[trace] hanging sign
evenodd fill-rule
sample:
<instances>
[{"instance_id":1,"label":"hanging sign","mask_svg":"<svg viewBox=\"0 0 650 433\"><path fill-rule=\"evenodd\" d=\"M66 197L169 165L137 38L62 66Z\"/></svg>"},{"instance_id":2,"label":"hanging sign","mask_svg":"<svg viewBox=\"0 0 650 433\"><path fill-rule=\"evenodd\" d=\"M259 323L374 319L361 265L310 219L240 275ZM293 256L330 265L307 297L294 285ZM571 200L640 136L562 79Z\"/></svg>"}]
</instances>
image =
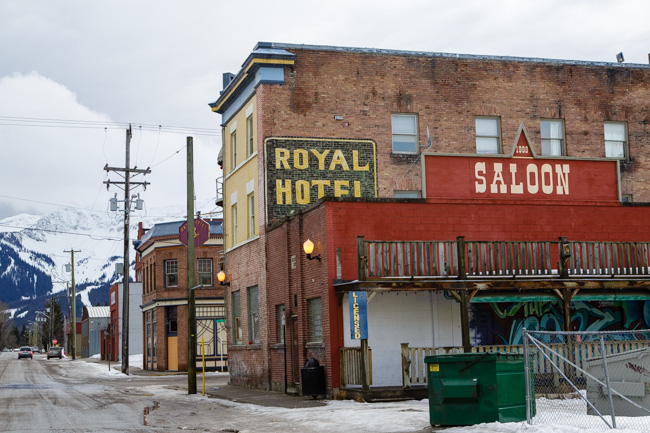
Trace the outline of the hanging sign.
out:
<instances>
[{"instance_id":1,"label":"hanging sign","mask_svg":"<svg viewBox=\"0 0 650 433\"><path fill-rule=\"evenodd\" d=\"M198 247L202 245L209 239L210 231L210 227L209 223L202 219L194 219L194 246ZM180 242L187 246L188 244L188 223L184 222L179 229L179 238Z\"/></svg>"},{"instance_id":2,"label":"hanging sign","mask_svg":"<svg viewBox=\"0 0 650 433\"><path fill-rule=\"evenodd\" d=\"M351 340L368 339L367 319L367 301L366 292L363 291L359 292L350 292L349 298L350 312L350 322Z\"/></svg>"}]
</instances>

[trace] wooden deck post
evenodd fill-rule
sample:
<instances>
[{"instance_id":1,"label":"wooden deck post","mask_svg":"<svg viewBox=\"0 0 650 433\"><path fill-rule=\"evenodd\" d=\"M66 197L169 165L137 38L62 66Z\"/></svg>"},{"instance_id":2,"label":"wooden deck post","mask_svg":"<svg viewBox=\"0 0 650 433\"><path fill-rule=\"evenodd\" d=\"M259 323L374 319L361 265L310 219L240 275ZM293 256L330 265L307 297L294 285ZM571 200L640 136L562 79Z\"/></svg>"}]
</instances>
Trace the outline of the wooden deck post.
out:
<instances>
[{"instance_id":1,"label":"wooden deck post","mask_svg":"<svg viewBox=\"0 0 650 433\"><path fill-rule=\"evenodd\" d=\"M471 351L470 331L469 318L469 295L467 289L460 289L461 313L461 332L463 349L464 353L470 353ZM464 236L457 236L458 276L459 280L466 280L467 278L465 255L465 245Z\"/></svg>"},{"instance_id":2,"label":"wooden deck post","mask_svg":"<svg viewBox=\"0 0 650 433\"><path fill-rule=\"evenodd\" d=\"M570 245L567 241L567 237L561 236L563 237L559 237L559 258L558 269L560 277L564 279L569 278L570 256L571 258L570 249Z\"/></svg>"},{"instance_id":3,"label":"wooden deck post","mask_svg":"<svg viewBox=\"0 0 650 433\"><path fill-rule=\"evenodd\" d=\"M358 280L363 281L367 279L366 270L366 261L367 263L366 250L364 236L357 236L357 244L358 266Z\"/></svg>"},{"instance_id":4,"label":"wooden deck post","mask_svg":"<svg viewBox=\"0 0 650 433\"><path fill-rule=\"evenodd\" d=\"M369 362L368 343L368 339L360 339L361 347L361 374L362 388L365 392L369 390L370 382L370 369Z\"/></svg>"}]
</instances>

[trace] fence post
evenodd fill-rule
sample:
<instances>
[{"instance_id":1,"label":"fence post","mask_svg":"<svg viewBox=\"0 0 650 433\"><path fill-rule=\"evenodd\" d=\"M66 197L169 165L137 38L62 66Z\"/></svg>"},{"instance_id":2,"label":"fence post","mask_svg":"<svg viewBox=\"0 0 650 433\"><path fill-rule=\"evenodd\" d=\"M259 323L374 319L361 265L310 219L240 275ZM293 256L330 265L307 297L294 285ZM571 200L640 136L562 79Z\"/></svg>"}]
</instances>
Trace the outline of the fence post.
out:
<instances>
[{"instance_id":1,"label":"fence post","mask_svg":"<svg viewBox=\"0 0 650 433\"><path fill-rule=\"evenodd\" d=\"M608 397L609 404L611 413L612 427L616 430L616 421L613 403L612 399L612 395L607 367L605 346L604 345L604 338L603 334L600 334L600 345L601 351L603 358L603 367L605 378L605 382L607 387Z\"/></svg>"},{"instance_id":2,"label":"fence post","mask_svg":"<svg viewBox=\"0 0 650 433\"><path fill-rule=\"evenodd\" d=\"M401 343L402 365L402 369L403 389L410 389L411 387L410 372L410 368L412 360L410 358L409 343Z\"/></svg>"},{"instance_id":3,"label":"fence post","mask_svg":"<svg viewBox=\"0 0 650 433\"><path fill-rule=\"evenodd\" d=\"M522 328L523 344L524 367L525 377L525 389L526 397L525 395L526 407L526 417L528 424L532 424L531 413L531 408L532 404L531 399L531 391L533 391L534 396L534 390L531 390L530 371L529 360L528 334L526 328Z\"/></svg>"}]
</instances>

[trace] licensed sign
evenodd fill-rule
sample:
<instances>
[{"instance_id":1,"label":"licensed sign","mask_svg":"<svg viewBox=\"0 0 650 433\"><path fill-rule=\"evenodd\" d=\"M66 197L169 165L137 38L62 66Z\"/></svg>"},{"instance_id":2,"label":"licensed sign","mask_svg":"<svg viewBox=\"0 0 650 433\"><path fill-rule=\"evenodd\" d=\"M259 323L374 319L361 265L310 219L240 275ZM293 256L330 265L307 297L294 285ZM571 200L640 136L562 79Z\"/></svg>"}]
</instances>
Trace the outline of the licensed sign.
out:
<instances>
[{"instance_id":1,"label":"licensed sign","mask_svg":"<svg viewBox=\"0 0 650 433\"><path fill-rule=\"evenodd\" d=\"M363 291L357 292L352 291L349 296L350 316L350 323L351 339L353 340L368 339L367 314L367 301L366 292Z\"/></svg>"}]
</instances>

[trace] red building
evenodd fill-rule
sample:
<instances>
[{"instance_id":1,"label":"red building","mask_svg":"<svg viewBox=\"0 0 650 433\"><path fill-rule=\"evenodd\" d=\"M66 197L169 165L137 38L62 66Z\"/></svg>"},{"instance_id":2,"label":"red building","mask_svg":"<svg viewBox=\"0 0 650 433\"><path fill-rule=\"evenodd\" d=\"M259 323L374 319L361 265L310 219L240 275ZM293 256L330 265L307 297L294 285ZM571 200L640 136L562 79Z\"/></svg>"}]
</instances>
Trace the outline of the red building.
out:
<instances>
[{"instance_id":1,"label":"red building","mask_svg":"<svg viewBox=\"0 0 650 433\"><path fill-rule=\"evenodd\" d=\"M318 359L325 372L328 395L344 395L357 385L367 386L370 380L351 378L349 371L364 371L378 387L403 385L402 343L417 347L470 346L518 343L522 327L595 330L649 326L646 314L650 232L646 227L648 193L650 66L638 65L259 43L236 75L225 75L225 88L211 109L222 115L226 262L230 360L231 383L289 391L301 389L301 368L309 357ZM350 304L358 295L364 299L367 334L360 331L357 311ZM308 258L301 249L308 238L316 245Z\"/></svg>"}]
</instances>

